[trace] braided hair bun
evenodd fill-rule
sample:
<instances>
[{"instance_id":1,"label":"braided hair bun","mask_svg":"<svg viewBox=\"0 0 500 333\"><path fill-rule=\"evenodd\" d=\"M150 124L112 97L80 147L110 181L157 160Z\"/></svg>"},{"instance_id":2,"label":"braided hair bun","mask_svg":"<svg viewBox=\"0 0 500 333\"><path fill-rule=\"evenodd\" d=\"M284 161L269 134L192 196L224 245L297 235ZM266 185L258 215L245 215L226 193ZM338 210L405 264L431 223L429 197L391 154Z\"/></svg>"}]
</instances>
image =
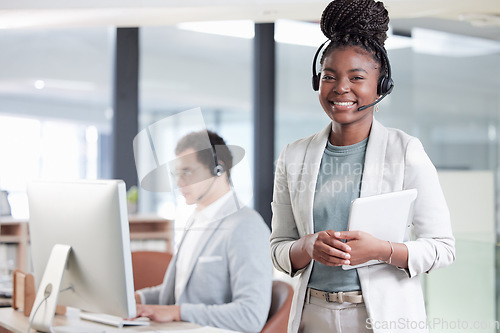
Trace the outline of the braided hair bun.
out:
<instances>
[{"instance_id":1,"label":"braided hair bun","mask_svg":"<svg viewBox=\"0 0 500 333\"><path fill-rule=\"evenodd\" d=\"M321 19L321 29L325 36L333 42L343 44L352 44L347 40L354 38L360 40L363 45L367 42L362 39L373 40L383 47L387 36L386 32L388 28L389 19L388 12L385 8L383 3L375 0L334 0L324 9Z\"/></svg>"}]
</instances>

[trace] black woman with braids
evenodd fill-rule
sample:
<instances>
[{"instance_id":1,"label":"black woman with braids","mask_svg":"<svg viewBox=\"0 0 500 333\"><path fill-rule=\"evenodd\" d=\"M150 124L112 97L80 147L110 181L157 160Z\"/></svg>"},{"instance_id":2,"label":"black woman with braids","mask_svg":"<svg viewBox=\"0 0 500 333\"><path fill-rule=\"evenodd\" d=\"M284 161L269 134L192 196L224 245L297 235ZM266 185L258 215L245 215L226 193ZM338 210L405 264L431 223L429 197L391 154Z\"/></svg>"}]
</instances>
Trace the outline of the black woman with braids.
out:
<instances>
[{"instance_id":1,"label":"black woman with braids","mask_svg":"<svg viewBox=\"0 0 500 333\"><path fill-rule=\"evenodd\" d=\"M321 132L287 145L281 154L276 167L274 193L272 205L273 212L271 246L273 263L277 269L292 276L299 276L289 321L288 333L365 332L427 332L424 300L418 275L449 265L455 260L455 244L451 229L449 212L438 179L436 171L418 139L396 129L387 128L374 119L374 110L393 87L389 62L384 46L389 19L383 3L372 0L335 0L326 7L321 18L321 28L329 43L319 48L315 58L324 50L320 58L321 70L316 75L313 62L313 88L318 91L320 104L331 121ZM357 230L346 231L351 201L357 198L398 191L417 188L418 194L414 208L413 226L414 236L398 243L381 240L368 233ZM354 266L375 259L378 263L353 269L342 269L343 265Z\"/></svg>"}]
</instances>

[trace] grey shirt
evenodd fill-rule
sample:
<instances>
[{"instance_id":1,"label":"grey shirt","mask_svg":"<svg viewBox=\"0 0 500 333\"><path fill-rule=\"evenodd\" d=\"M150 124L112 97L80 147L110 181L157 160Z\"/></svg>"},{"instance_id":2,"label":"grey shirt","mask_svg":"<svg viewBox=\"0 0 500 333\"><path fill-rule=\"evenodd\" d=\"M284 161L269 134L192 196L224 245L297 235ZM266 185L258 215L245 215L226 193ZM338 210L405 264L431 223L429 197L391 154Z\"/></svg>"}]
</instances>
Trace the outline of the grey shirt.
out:
<instances>
[{"instance_id":1,"label":"grey shirt","mask_svg":"<svg viewBox=\"0 0 500 333\"><path fill-rule=\"evenodd\" d=\"M336 231L342 231L347 230L350 207L352 200L359 198L360 192L364 161L368 138L358 143L347 146L334 146L328 142L323 155L316 185L313 210L314 232L332 229ZM308 286L315 289L332 292L361 290L357 270L344 270L340 267L333 267L324 265L318 262L314 263Z\"/></svg>"}]
</instances>

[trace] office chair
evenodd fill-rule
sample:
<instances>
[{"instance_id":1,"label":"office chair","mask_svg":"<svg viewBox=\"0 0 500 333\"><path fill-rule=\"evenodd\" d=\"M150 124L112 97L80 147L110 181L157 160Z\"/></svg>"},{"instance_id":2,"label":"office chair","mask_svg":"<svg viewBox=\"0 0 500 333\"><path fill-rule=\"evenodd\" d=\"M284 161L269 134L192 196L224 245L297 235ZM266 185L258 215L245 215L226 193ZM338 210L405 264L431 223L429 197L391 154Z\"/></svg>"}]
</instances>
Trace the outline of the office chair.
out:
<instances>
[{"instance_id":1,"label":"office chair","mask_svg":"<svg viewBox=\"0 0 500 333\"><path fill-rule=\"evenodd\" d=\"M287 329L293 294L293 289L291 285L282 281L273 281L272 290L272 296L271 305L267 321L261 332L262 333L286 333Z\"/></svg>"},{"instance_id":2,"label":"office chair","mask_svg":"<svg viewBox=\"0 0 500 333\"><path fill-rule=\"evenodd\" d=\"M172 257L172 254L167 252L147 251L134 251L132 254L132 260L134 280L134 289L137 290L148 287L159 285L162 283L167 268Z\"/></svg>"}]
</instances>

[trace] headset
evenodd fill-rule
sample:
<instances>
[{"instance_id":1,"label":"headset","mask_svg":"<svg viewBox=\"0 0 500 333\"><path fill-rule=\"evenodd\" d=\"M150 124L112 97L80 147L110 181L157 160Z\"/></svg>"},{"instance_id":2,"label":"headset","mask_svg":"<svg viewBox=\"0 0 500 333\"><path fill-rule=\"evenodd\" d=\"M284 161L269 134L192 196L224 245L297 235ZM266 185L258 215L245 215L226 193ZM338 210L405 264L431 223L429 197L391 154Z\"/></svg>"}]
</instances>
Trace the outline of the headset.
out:
<instances>
[{"instance_id":1,"label":"headset","mask_svg":"<svg viewBox=\"0 0 500 333\"><path fill-rule=\"evenodd\" d=\"M212 154L214 159L215 165L215 167L211 170L211 174L215 177L220 177L225 171L224 167L223 165L219 163L216 153L216 150L214 145L212 143Z\"/></svg>"},{"instance_id":2,"label":"headset","mask_svg":"<svg viewBox=\"0 0 500 333\"><path fill-rule=\"evenodd\" d=\"M389 94L391 93L394 87L394 82L391 75L391 67L389 59L387 53L383 47L373 40L371 40L374 45L379 49L386 62L387 66L387 72L379 81L377 87L377 93L380 97L373 103L358 108L358 111L361 111L365 109L374 105L379 102ZM320 75L316 70L316 65L317 59L321 51L325 45L329 40L327 40L319 47L315 54L312 65L312 86L314 91L319 91Z\"/></svg>"},{"instance_id":3,"label":"headset","mask_svg":"<svg viewBox=\"0 0 500 333\"><path fill-rule=\"evenodd\" d=\"M198 197L197 202L198 202L202 199L207 195L214 184L217 177L218 177L222 176L225 171L225 169L223 165L219 163L216 152L215 145L211 143L212 149L212 154L214 159L215 165L215 166L211 171L211 173L214 177L212 182L208 187L204 193ZM231 177L228 177L229 185L232 190L233 196L237 210L241 210L240 205L235 192Z\"/></svg>"},{"instance_id":4,"label":"headset","mask_svg":"<svg viewBox=\"0 0 500 333\"><path fill-rule=\"evenodd\" d=\"M214 157L215 167L211 170L210 171L212 176L214 177L211 184L208 187L203 194L198 197L197 202L198 202L202 199L208 194L215 182L216 178L221 177L225 170L223 166L218 161L218 159L216 153L215 145L211 144L211 148L213 159Z\"/></svg>"}]
</instances>

